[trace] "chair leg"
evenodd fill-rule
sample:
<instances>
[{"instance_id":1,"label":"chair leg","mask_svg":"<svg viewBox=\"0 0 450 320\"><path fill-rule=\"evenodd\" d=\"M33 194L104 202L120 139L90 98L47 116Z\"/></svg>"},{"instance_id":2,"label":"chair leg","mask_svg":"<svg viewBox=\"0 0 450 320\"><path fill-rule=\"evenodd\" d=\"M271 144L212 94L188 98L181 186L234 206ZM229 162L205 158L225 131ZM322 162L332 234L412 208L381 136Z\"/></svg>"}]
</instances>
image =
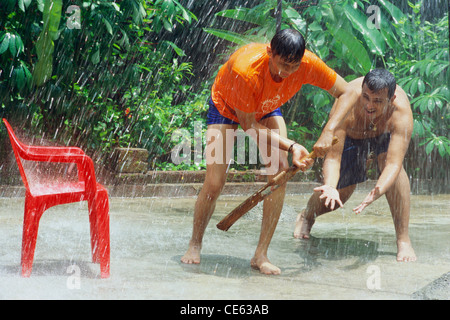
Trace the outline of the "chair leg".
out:
<instances>
[{"instance_id":1,"label":"chair leg","mask_svg":"<svg viewBox=\"0 0 450 320\"><path fill-rule=\"evenodd\" d=\"M110 274L110 233L109 210L109 201L108 196L106 190L105 190L100 198L99 204L97 225L98 227L99 235L98 250L100 263L101 273L101 278L109 278Z\"/></svg>"},{"instance_id":2,"label":"chair leg","mask_svg":"<svg viewBox=\"0 0 450 320\"><path fill-rule=\"evenodd\" d=\"M21 263L22 269L22 277L31 277L32 269L37 238L40 218L45 209L41 206L37 205L31 201L25 200L25 206L24 219L22 241Z\"/></svg>"},{"instance_id":3,"label":"chair leg","mask_svg":"<svg viewBox=\"0 0 450 320\"><path fill-rule=\"evenodd\" d=\"M98 215L97 211L96 200L94 199L90 199L89 201L88 199L89 216L90 230L91 246L92 258L92 262L97 263L99 262L98 253L98 236L97 215Z\"/></svg>"},{"instance_id":4,"label":"chair leg","mask_svg":"<svg viewBox=\"0 0 450 320\"><path fill-rule=\"evenodd\" d=\"M89 206L91 226L91 241L93 262L100 263L101 274L101 278L108 278L110 275L110 241L109 218L109 202L108 195L106 190L98 190L97 194L93 201L89 201Z\"/></svg>"}]
</instances>

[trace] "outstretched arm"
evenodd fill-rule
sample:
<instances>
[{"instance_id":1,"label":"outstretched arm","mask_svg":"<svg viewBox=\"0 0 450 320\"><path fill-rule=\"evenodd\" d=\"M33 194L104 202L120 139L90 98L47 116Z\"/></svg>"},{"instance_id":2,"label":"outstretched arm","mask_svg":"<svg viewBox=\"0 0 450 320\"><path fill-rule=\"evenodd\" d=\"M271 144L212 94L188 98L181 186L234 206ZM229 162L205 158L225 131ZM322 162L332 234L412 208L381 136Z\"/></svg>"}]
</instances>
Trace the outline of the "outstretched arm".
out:
<instances>
[{"instance_id":1,"label":"outstretched arm","mask_svg":"<svg viewBox=\"0 0 450 320\"><path fill-rule=\"evenodd\" d=\"M393 113L391 119L391 136L385 164L380 176L375 187L370 192L360 205L353 209L356 214L361 213L365 208L384 194L393 186L402 168L404 157L408 148L412 133L413 127L413 120L410 105L406 95L402 90L397 90L396 95L397 93L396 109Z\"/></svg>"},{"instance_id":2,"label":"outstretched arm","mask_svg":"<svg viewBox=\"0 0 450 320\"><path fill-rule=\"evenodd\" d=\"M313 149L319 157L323 157L327 153L331 146L332 139L335 134L335 132L339 125L344 119L356 101L358 96L355 90L343 78L338 75L334 86L327 92L337 99L336 100L330 113L329 119Z\"/></svg>"},{"instance_id":3,"label":"outstretched arm","mask_svg":"<svg viewBox=\"0 0 450 320\"><path fill-rule=\"evenodd\" d=\"M325 201L324 205L334 211L336 204L343 208L343 204L339 196L339 194L336 188L340 177L340 166L343 148L344 146L346 133L342 126L336 130L335 134L338 139L338 143L333 146L327 154L323 165L324 185L321 186L314 189L314 191L323 193L319 198Z\"/></svg>"}]
</instances>

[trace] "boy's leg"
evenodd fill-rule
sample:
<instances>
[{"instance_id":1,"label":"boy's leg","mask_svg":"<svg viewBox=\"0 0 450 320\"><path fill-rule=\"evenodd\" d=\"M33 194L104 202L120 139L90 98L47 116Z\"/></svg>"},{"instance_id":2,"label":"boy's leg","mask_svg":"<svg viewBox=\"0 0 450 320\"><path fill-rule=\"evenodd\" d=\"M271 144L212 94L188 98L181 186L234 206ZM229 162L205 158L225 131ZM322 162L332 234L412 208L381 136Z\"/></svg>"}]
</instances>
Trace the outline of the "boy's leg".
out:
<instances>
[{"instance_id":1,"label":"boy's leg","mask_svg":"<svg viewBox=\"0 0 450 320\"><path fill-rule=\"evenodd\" d=\"M296 222L294 232L294 237L301 239L309 239L311 229L317 217L328 212L333 211L324 205L324 201L319 198L321 194L320 192L314 192L308 201L307 206L302 212L297 215ZM356 188L356 183L355 185L351 185L338 190L340 199L344 203L348 200ZM339 208L338 205L335 209Z\"/></svg>"},{"instance_id":2,"label":"boy's leg","mask_svg":"<svg viewBox=\"0 0 450 320\"><path fill-rule=\"evenodd\" d=\"M403 167L402 168L394 184L386 193L386 197L389 205L393 220L396 233L397 245L397 261L402 261L406 262L411 261L416 261L416 256L409 237L409 227L410 205L410 185L408 177ZM380 169L382 171L385 161L386 153L382 153L378 158Z\"/></svg>"},{"instance_id":3,"label":"boy's leg","mask_svg":"<svg viewBox=\"0 0 450 320\"><path fill-rule=\"evenodd\" d=\"M365 173L365 145L356 145L352 139L346 136L344 144L344 150L341 157L340 174L338 185L338 189L340 199L344 203L348 200L353 193L357 184L367 179ZM294 231L294 237L297 238L309 239L311 229L317 217L323 214L332 211L324 205L325 201L320 199L321 193L315 191L308 201L307 208L298 214Z\"/></svg>"},{"instance_id":4,"label":"boy's leg","mask_svg":"<svg viewBox=\"0 0 450 320\"><path fill-rule=\"evenodd\" d=\"M283 205L286 185L282 185L265 199L263 205L263 216L259 241L251 262L252 267L259 269L262 274L280 274L281 270L270 262L267 256L268 249L279 219ZM268 162L270 161L270 165L278 164L278 168L277 173L287 168L288 168L287 152L279 149L278 146L268 146L267 150L263 150L262 155L267 155L268 159L264 159L268 167L269 166ZM272 130L278 129L281 136L286 137L287 133L285 122L283 118L279 116L274 116L262 120L261 123ZM274 175L269 175L267 179L271 179Z\"/></svg>"},{"instance_id":5,"label":"boy's leg","mask_svg":"<svg viewBox=\"0 0 450 320\"><path fill-rule=\"evenodd\" d=\"M194 208L193 229L192 235L187 252L181 259L182 263L192 264L196 264L200 263L200 255L203 237L205 230L214 211L217 199L221 192L226 180L227 171L234 144L234 135L227 137L226 130L235 130L238 125L231 125L216 124L208 126L207 134L206 160L207 164L205 181L199 194Z\"/></svg>"}]
</instances>

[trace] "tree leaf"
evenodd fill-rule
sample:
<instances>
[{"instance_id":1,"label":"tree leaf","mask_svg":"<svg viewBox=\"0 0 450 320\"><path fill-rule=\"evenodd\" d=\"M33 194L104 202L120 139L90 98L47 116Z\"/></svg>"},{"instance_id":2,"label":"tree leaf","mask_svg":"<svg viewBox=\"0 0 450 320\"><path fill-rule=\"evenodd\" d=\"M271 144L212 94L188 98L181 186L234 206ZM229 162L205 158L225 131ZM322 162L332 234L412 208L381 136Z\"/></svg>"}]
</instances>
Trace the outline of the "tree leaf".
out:
<instances>
[{"instance_id":1,"label":"tree leaf","mask_svg":"<svg viewBox=\"0 0 450 320\"><path fill-rule=\"evenodd\" d=\"M42 32L48 32L52 40L57 40L59 35L58 34L59 26L61 18L62 4L62 0L46 0L45 3L43 15L44 26Z\"/></svg>"},{"instance_id":2,"label":"tree leaf","mask_svg":"<svg viewBox=\"0 0 450 320\"><path fill-rule=\"evenodd\" d=\"M20 9L24 12L25 12L24 0L18 0L18 5Z\"/></svg>"},{"instance_id":3,"label":"tree leaf","mask_svg":"<svg viewBox=\"0 0 450 320\"><path fill-rule=\"evenodd\" d=\"M20 36L18 35L19 34L15 35L15 41L16 45L17 53L18 54L24 51L24 45L22 40Z\"/></svg>"},{"instance_id":4,"label":"tree leaf","mask_svg":"<svg viewBox=\"0 0 450 320\"><path fill-rule=\"evenodd\" d=\"M47 80L51 78L53 67L52 63L52 59L39 59L35 65L33 72L33 82L36 86L40 86L46 82Z\"/></svg>"},{"instance_id":5,"label":"tree leaf","mask_svg":"<svg viewBox=\"0 0 450 320\"><path fill-rule=\"evenodd\" d=\"M98 46L95 51L92 55L91 58L91 62L94 64L98 64L100 61L100 50Z\"/></svg>"},{"instance_id":6,"label":"tree leaf","mask_svg":"<svg viewBox=\"0 0 450 320\"><path fill-rule=\"evenodd\" d=\"M169 20L163 17L162 19L164 27L167 31L171 32L173 31L172 24L168 21Z\"/></svg>"},{"instance_id":7,"label":"tree leaf","mask_svg":"<svg viewBox=\"0 0 450 320\"><path fill-rule=\"evenodd\" d=\"M336 40L340 42L348 48L350 54L358 63L362 70L362 73L365 74L369 72L371 68L372 63L368 54L364 47L353 35L342 29L335 30L331 25L332 24L327 23L327 27L330 32L335 38Z\"/></svg>"},{"instance_id":8,"label":"tree leaf","mask_svg":"<svg viewBox=\"0 0 450 320\"><path fill-rule=\"evenodd\" d=\"M441 111L442 109L444 105L444 104L443 100L440 99L436 97L434 101L435 101L435 104Z\"/></svg>"},{"instance_id":9,"label":"tree leaf","mask_svg":"<svg viewBox=\"0 0 450 320\"><path fill-rule=\"evenodd\" d=\"M109 34L110 33L112 36L113 34L113 32L112 27L110 23L106 18L102 18L102 20Z\"/></svg>"},{"instance_id":10,"label":"tree leaf","mask_svg":"<svg viewBox=\"0 0 450 320\"><path fill-rule=\"evenodd\" d=\"M7 49L8 51L10 39L10 34L8 33L6 33L3 38L3 40L0 45L0 54L3 54Z\"/></svg>"},{"instance_id":11,"label":"tree leaf","mask_svg":"<svg viewBox=\"0 0 450 320\"><path fill-rule=\"evenodd\" d=\"M237 33L230 31L216 29L210 28L204 28L203 30L208 33L209 33L218 37L240 45L244 45L253 42L244 36L238 33Z\"/></svg>"},{"instance_id":12,"label":"tree leaf","mask_svg":"<svg viewBox=\"0 0 450 320\"><path fill-rule=\"evenodd\" d=\"M434 148L434 146L433 141L430 141L427 145L425 149L425 150L428 156L431 153Z\"/></svg>"},{"instance_id":13,"label":"tree leaf","mask_svg":"<svg viewBox=\"0 0 450 320\"><path fill-rule=\"evenodd\" d=\"M164 44L168 45L173 48L173 49L177 54L179 56L186 56L186 55L182 49L180 48L174 43L170 41L169 41L166 40L161 43Z\"/></svg>"},{"instance_id":14,"label":"tree leaf","mask_svg":"<svg viewBox=\"0 0 450 320\"><path fill-rule=\"evenodd\" d=\"M436 105L434 97L429 97L427 103L427 109L431 112L435 109Z\"/></svg>"},{"instance_id":15,"label":"tree leaf","mask_svg":"<svg viewBox=\"0 0 450 320\"><path fill-rule=\"evenodd\" d=\"M352 23L356 30L358 30L362 35L364 37L365 41L372 52L382 56L385 54L386 48L385 42L382 36L379 31L375 28L369 28L367 25L367 16L360 11L356 9L351 5L347 4L344 9L345 14Z\"/></svg>"},{"instance_id":16,"label":"tree leaf","mask_svg":"<svg viewBox=\"0 0 450 320\"><path fill-rule=\"evenodd\" d=\"M21 64L24 71L25 79L25 83L26 83L29 88L32 80L32 76L28 68L24 62L22 61L21 60Z\"/></svg>"},{"instance_id":17,"label":"tree leaf","mask_svg":"<svg viewBox=\"0 0 450 320\"><path fill-rule=\"evenodd\" d=\"M216 16L224 17L242 21L252 23L258 25L263 25L265 22L267 17L262 14L257 10L254 9L256 8L251 9L241 7L243 8L232 9L221 11L217 13L216 12Z\"/></svg>"},{"instance_id":18,"label":"tree leaf","mask_svg":"<svg viewBox=\"0 0 450 320\"><path fill-rule=\"evenodd\" d=\"M418 88L418 84L419 78L414 78L411 82L411 87L410 85L409 91L412 97L413 96L416 94Z\"/></svg>"},{"instance_id":19,"label":"tree leaf","mask_svg":"<svg viewBox=\"0 0 450 320\"><path fill-rule=\"evenodd\" d=\"M438 151L441 157L444 157L446 153L446 149L442 141L439 141L438 147Z\"/></svg>"},{"instance_id":20,"label":"tree leaf","mask_svg":"<svg viewBox=\"0 0 450 320\"><path fill-rule=\"evenodd\" d=\"M10 34L9 49L10 53L11 51L12 56L16 56L17 51L16 44L16 35L14 34Z\"/></svg>"},{"instance_id":21,"label":"tree leaf","mask_svg":"<svg viewBox=\"0 0 450 320\"><path fill-rule=\"evenodd\" d=\"M380 2L390 14L393 19L395 24L397 24L403 19L406 17L404 13L397 7L390 2L385 0L378 0L379 4Z\"/></svg>"},{"instance_id":22,"label":"tree leaf","mask_svg":"<svg viewBox=\"0 0 450 320\"><path fill-rule=\"evenodd\" d=\"M15 68L14 73L14 80L16 88L20 90L24 87L26 83L25 80L25 75L22 66Z\"/></svg>"},{"instance_id":23,"label":"tree leaf","mask_svg":"<svg viewBox=\"0 0 450 320\"><path fill-rule=\"evenodd\" d=\"M170 17L174 15L175 9L175 5L172 0L164 0L162 5L161 7L162 13L166 15L166 17Z\"/></svg>"},{"instance_id":24,"label":"tree leaf","mask_svg":"<svg viewBox=\"0 0 450 320\"><path fill-rule=\"evenodd\" d=\"M417 135L416 134L420 137L424 136L425 130L423 126L422 122L416 119L414 119L413 134L413 135Z\"/></svg>"},{"instance_id":25,"label":"tree leaf","mask_svg":"<svg viewBox=\"0 0 450 320\"><path fill-rule=\"evenodd\" d=\"M423 94L425 91L425 84L423 80L419 78L418 83L418 89L421 94Z\"/></svg>"},{"instance_id":26,"label":"tree leaf","mask_svg":"<svg viewBox=\"0 0 450 320\"><path fill-rule=\"evenodd\" d=\"M449 67L448 61L445 63L443 63L439 65L437 65L433 68L432 75L433 76L435 77L440 74L447 68Z\"/></svg>"}]
</instances>

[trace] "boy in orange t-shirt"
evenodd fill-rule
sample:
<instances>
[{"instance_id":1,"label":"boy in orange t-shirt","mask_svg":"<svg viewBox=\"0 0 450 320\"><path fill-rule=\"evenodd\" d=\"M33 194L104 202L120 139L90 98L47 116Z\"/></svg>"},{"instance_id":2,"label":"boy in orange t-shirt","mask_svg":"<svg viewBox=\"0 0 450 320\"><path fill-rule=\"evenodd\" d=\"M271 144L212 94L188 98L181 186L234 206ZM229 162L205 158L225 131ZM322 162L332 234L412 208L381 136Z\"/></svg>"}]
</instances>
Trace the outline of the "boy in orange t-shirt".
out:
<instances>
[{"instance_id":1,"label":"boy in orange t-shirt","mask_svg":"<svg viewBox=\"0 0 450 320\"><path fill-rule=\"evenodd\" d=\"M301 88L303 84L310 84L329 91L336 82L337 74L315 55L309 51L305 51L299 67L296 71L280 82L274 80L269 69L269 56L267 52L267 44L250 44L236 51L219 71L212 88L212 100L215 106L223 116L239 123L235 110L235 108L247 113L256 113L255 117L258 122L264 116L279 108L297 93Z\"/></svg>"},{"instance_id":2,"label":"boy in orange t-shirt","mask_svg":"<svg viewBox=\"0 0 450 320\"><path fill-rule=\"evenodd\" d=\"M205 181L195 204L193 231L188 250L180 260L184 263L200 263L200 253L205 229L213 213L217 199L225 183L235 136L227 136L228 132L236 130L238 125L257 142L260 153L267 163L277 165L275 174L268 175L269 180L277 173L289 167L287 154L292 153L293 164L305 170L313 164L313 160L299 160L309 153L303 146L287 138L286 125L279 108L307 83L320 87L338 99L335 104L330 118L314 148L317 155L323 156L331 146L334 130L347 113L351 106L347 104L344 95L350 95L352 91L345 91L347 83L315 55L305 49L305 43L301 33L291 29L286 29L276 33L270 44L250 44L236 51L219 71L212 88L211 98L209 102L206 156L207 167ZM281 186L264 200L260 240L250 264L264 274L281 274L280 269L271 264L267 256L267 251L282 209L285 193L285 186Z\"/></svg>"}]
</instances>

